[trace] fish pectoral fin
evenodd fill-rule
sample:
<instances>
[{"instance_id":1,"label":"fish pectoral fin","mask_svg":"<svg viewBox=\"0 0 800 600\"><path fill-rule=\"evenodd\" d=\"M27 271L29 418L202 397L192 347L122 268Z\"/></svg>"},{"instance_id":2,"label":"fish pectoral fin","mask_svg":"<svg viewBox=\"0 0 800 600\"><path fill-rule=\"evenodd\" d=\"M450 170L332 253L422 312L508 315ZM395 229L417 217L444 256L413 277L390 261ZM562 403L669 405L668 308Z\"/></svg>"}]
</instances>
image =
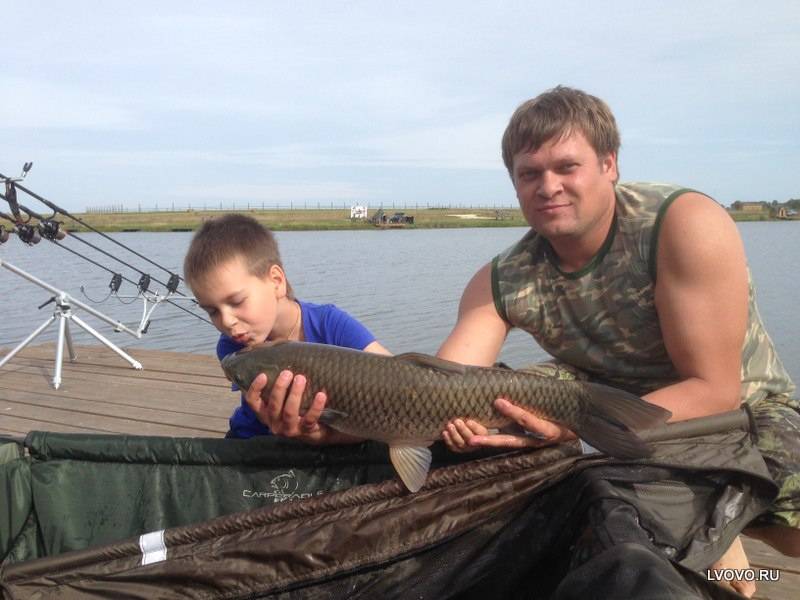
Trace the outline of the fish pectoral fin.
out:
<instances>
[{"instance_id":1,"label":"fish pectoral fin","mask_svg":"<svg viewBox=\"0 0 800 600\"><path fill-rule=\"evenodd\" d=\"M463 375L466 371L465 365L433 356L420 353L403 353L393 357L398 360L403 360L411 362L420 367L453 374Z\"/></svg>"},{"instance_id":2,"label":"fish pectoral fin","mask_svg":"<svg viewBox=\"0 0 800 600\"><path fill-rule=\"evenodd\" d=\"M318 420L321 423L325 425L332 426L340 419L346 418L350 415L348 413L330 408L324 408L322 411Z\"/></svg>"},{"instance_id":3,"label":"fish pectoral fin","mask_svg":"<svg viewBox=\"0 0 800 600\"><path fill-rule=\"evenodd\" d=\"M431 452L427 447L407 446L390 446L389 451L391 461L396 471L403 482L407 489L413 493L418 491L424 484L430 468L432 457Z\"/></svg>"}]
</instances>

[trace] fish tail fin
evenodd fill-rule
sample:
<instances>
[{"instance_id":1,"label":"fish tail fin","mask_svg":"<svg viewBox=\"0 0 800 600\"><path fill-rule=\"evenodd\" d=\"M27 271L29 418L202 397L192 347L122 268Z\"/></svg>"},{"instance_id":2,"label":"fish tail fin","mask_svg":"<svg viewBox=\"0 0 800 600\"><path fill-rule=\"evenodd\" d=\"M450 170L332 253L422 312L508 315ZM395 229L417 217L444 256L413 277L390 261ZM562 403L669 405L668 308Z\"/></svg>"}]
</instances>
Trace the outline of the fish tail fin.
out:
<instances>
[{"instance_id":1,"label":"fish tail fin","mask_svg":"<svg viewBox=\"0 0 800 600\"><path fill-rule=\"evenodd\" d=\"M635 431L649 428L660 425L667 421L671 415L670 411L645 401L631 393L622 390L599 384L586 384L588 394L586 398L586 409L579 425L576 429L578 436L597 449L612 456L625 459L647 457L652 453L650 447L637 436Z\"/></svg>"}]
</instances>

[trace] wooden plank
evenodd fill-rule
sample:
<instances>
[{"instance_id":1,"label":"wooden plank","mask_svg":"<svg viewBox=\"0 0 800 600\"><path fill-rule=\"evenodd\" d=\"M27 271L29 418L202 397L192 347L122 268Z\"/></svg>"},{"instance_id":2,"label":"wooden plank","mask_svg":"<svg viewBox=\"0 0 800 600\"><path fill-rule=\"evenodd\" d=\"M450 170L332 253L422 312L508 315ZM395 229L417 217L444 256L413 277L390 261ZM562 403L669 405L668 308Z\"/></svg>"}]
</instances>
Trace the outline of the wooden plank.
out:
<instances>
[{"instance_id":1,"label":"wooden plank","mask_svg":"<svg viewBox=\"0 0 800 600\"><path fill-rule=\"evenodd\" d=\"M167 381L177 379L212 385L227 385L220 369L218 372L193 373L181 370L155 369L148 369L138 370L116 366L99 365L84 363L71 363L66 360L62 363L65 370L68 366L71 372L80 377L92 376L100 374L106 374L118 377L135 377L139 379L159 381ZM24 358L17 361L15 356L16 364L13 365L13 371L18 372L28 370L35 370L40 373L48 374L51 379L56 366L52 362L48 363L40 360Z\"/></svg>"},{"instance_id":2,"label":"wooden plank","mask_svg":"<svg viewBox=\"0 0 800 600\"><path fill-rule=\"evenodd\" d=\"M66 360L62 363L64 370L68 369L78 377L83 377L99 375L112 375L116 377L133 377L158 381L167 381L174 379L192 381L214 385L225 384L226 380L220 370L201 373L193 373L175 369L164 368L157 370L139 370L117 366L98 365L83 363L73 363ZM51 376L55 370L55 363L36 359L24 358L19 360L15 357L13 362L5 366L0 372L0 377L6 372L13 372L34 371Z\"/></svg>"},{"instance_id":3,"label":"wooden plank","mask_svg":"<svg viewBox=\"0 0 800 600\"><path fill-rule=\"evenodd\" d=\"M53 343L25 349L0 370L0 433L20 436L33 429L59 431L78 431L149 435L218 437L228 430L227 419L239 401L239 395L230 391L230 383L223 377L216 357L159 351L138 350L137 354L158 367L141 371L134 370L114 353L102 346L75 346L78 362L63 361L62 384L58 390L53 389L51 383L55 365L55 351Z\"/></svg>"},{"instance_id":4,"label":"wooden plank","mask_svg":"<svg viewBox=\"0 0 800 600\"><path fill-rule=\"evenodd\" d=\"M758 570L763 569L771 570L767 573L771 579L776 574L778 581L764 580L756 582L756 592L753 598L759 600L794 600L800 596L800 558L789 557L780 553L761 541L743 536L743 544L750 563L751 568Z\"/></svg>"},{"instance_id":5,"label":"wooden plank","mask_svg":"<svg viewBox=\"0 0 800 600\"><path fill-rule=\"evenodd\" d=\"M51 403L44 407L41 402L41 394L33 392L17 391L14 400L5 403L11 408L3 411L2 415L23 416L27 417L48 415L56 422L65 422L63 412L70 412L70 418L97 419L98 423L105 422L110 419L119 419L201 430L213 434L224 433L227 429L227 413L211 416L167 408L150 408L119 403L109 403L102 400L88 400L72 396L59 404Z\"/></svg>"},{"instance_id":6,"label":"wooden plank","mask_svg":"<svg viewBox=\"0 0 800 600\"><path fill-rule=\"evenodd\" d=\"M778 581L760 581L756 582L756 593L751 597L755 600L796 600L800 594L800 575L783 571L778 573Z\"/></svg>"},{"instance_id":7,"label":"wooden plank","mask_svg":"<svg viewBox=\"0 0 800 600\"><path fill-rule=\"evenodd\" d=\"M194 358L188 358L176 353L159 352L152 355L148 354L143 355L141 350L133 356L144 366L144 371L152 374L173 373L182 373L188 376L193 375L204 377L223 377L219 362L215 358L198 355ZM65 350L62 364L71 366L79 370L94 371L98 370L125 371L135 371L129 363L110 351L106 351L110 356L87 355L86 351L82 348L76 351L76 358L74 362L70 360L69 355ZM9 365L33 365L43 367L53 371L55 367L55 350L48 354L28 353L27 349L10 360ZM4 352L0 351L0 357Z\"/></svg>"},{"instance_id":8,"label":"wooden plank","mask_svg":"<svg viewBox=\"0 0 800 600\"><path fill-rule=\"evenodd\" d=\"M790 557L784 555L763 542L750 538L744 537L743 540L745 550L751 566L761 568L778 568L782 571L788 572L800 575L800 558Z\"/></svg>"},{"instance_id":9,"label":"wooden plank","mask_svg":"<svg viewBox=\"0 0 800 600\"><path fill-rule=\"evenodd\" d=\"M23 438L31 431L49 431L63 433L127 433L97 429L91 429L84 426L80 427L56 422L52 422L36 419L21 418L12 415L3 418L2 428L0 426L0 434L5 435L9 435ZM126 432L130 434L134 432Z\"/></svg>"},{"instance_id":10,"label":"wooden plank","mask_svg":"<svg viewBox=\"0 0 800 600\"><path fill-rule=\"evenodd\" d=\"M43 375L36 367L23 365L12 371L0 371L0 387L11 389L36 389L46 393L92 397L102 394L109 386L115 386L121 389L115 390L133 398L139 395L138 391L154 392L159 396L177 395L180 400L186 400L200 398L224 398L231 394L230 383L221 377L203 380L195 376L188 376L184 374L160 378L154 378L141 371L119 373L111 372L91 372L65 367L62 373L62 382L58 390L53 389L51 384L52 374Z\"/></svg>"},{"instance_id":11,"label":"wooden plank","mask_svg":"<svg viewBox=\"0 0 800 600\"><path fill-rule=\"evenodd\" d=\"M203 388L190 384L172 383L168 385L147 385L145 381L132 384L116 381L100 381L92 386L63 386L57 391L48 386L31 387L25 377L12 380L8 378L0 378L0 416L7 407L20 403L59 407L75 406L75 402L92 402L96 404L95 412L106 414L123 410L141 409L180 415L185 420L208 418L227 418L239 403L241 396L226 389L212 388Z\"/></svg>"},{"instance_id":12,"label":"wooden plank","mask_svg":"<svg viewBox=\"0 0 800 600\"><path fill-rule=\"evenodd\" d=\"M215 356L200 354L182 353L154 350L145 350L137 348L121 348L144 365L145 370L157 372L167 365L171 368L175 368L187 373L193 373L202 375L215 372L221 375L219 363ZM103 346L75 345L76 364L85 364L95 366L130 368L127 362L109 349ZM56 353L55 343L49 343L38 346L28 347L12 359L12 363L23 358L38 360L53 363ZM4 356L10 348L0 348L0 357ZM64 356L64 363L69 362L69 356L65 347Z\"/></svg>"},{"instance_id":13,"label":"wooden plank","mask_svg":"<svg viewBox=\"0 0 800 600\"><path fill-rule=\"evenodd\" d=\"M145 435L218 437L228 429L224 418L209 422L197 420L188 421L175 418L166 412L160 414L154 411L137 410L127 414L109 415L73 407L65 408L39 406L15 402L14 409L10 414L4 413L4 422L7 418L16 417L39 421L48 424L61 424L84 429L88 431L98 431Z\"/></svg>"}]
</instances>

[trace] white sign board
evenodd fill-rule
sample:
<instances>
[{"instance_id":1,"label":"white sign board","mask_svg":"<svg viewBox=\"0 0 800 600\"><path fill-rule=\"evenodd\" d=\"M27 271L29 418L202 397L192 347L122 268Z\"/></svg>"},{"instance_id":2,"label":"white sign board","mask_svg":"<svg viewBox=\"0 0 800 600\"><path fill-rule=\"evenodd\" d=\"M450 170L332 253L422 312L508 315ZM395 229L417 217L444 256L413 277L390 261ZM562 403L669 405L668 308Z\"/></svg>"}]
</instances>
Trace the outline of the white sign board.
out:
<instances>
[{"instance_id":1,"label":"white sign board","mask_svg":"<svg viewBox=\"0 0 800 600\"><path fill-rule=\"evenodd\" d=\"M351 210L350 217L352 219L367 219L367 206L351 206Z\"/></svg>"}]
</instances>

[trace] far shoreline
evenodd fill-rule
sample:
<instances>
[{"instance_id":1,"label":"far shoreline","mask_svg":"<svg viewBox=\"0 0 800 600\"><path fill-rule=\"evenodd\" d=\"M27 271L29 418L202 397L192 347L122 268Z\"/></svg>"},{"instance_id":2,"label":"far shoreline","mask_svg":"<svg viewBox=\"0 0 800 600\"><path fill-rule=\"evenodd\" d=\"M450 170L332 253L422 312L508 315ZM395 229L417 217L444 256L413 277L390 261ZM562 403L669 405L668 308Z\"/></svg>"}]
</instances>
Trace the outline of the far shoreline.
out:
<instances>
[{"instance_id":1,"label":"far shoreline","mask_svg":"<svg viewBox=\"0 0 800 600\"><path fill-rule=\"evenodd\" d=\"M90 213L73 214L97 231L108 232L168 232L195 231L205 221L229 212L249 215L273 231L375 230L492 227L523 227L527 226L519 208L474 208L463 209L443 208L395 209L385 210L387 222L379 226L366 219L350 219L350 209L299 209L200 210ZM64 223L66 230L74 232L90 231L87 227L68 218ZM413 224L401 224L388 222L396 212L413 218Z\"/></svg>"},{"instance_id":2,"label":"far shoreline","mask_svg":"<svg viewBox=\"0 0 800 600\"><path fill-rule=\"evenodd\" d=\"M248 214L273 231L377 230L388 229L429 229L495 227L528 227L519 208L431 208L393 209L385 212L388 217L397 212L413 218L413 224L399 225L394 224L376 225L368 220L351 218L349 209L303 209L201 210L133 212L75 213L74 216L92 227L87 227L78 222L68 218L62 222L64 227L69 232L86 232L92 229L103 232L191 232L200 227L204 221L229 212ZM735 222L772 221L796 221L800 219L781 219L771 217L767 214L728 210Z\"/></svg>"}]
</instances>

